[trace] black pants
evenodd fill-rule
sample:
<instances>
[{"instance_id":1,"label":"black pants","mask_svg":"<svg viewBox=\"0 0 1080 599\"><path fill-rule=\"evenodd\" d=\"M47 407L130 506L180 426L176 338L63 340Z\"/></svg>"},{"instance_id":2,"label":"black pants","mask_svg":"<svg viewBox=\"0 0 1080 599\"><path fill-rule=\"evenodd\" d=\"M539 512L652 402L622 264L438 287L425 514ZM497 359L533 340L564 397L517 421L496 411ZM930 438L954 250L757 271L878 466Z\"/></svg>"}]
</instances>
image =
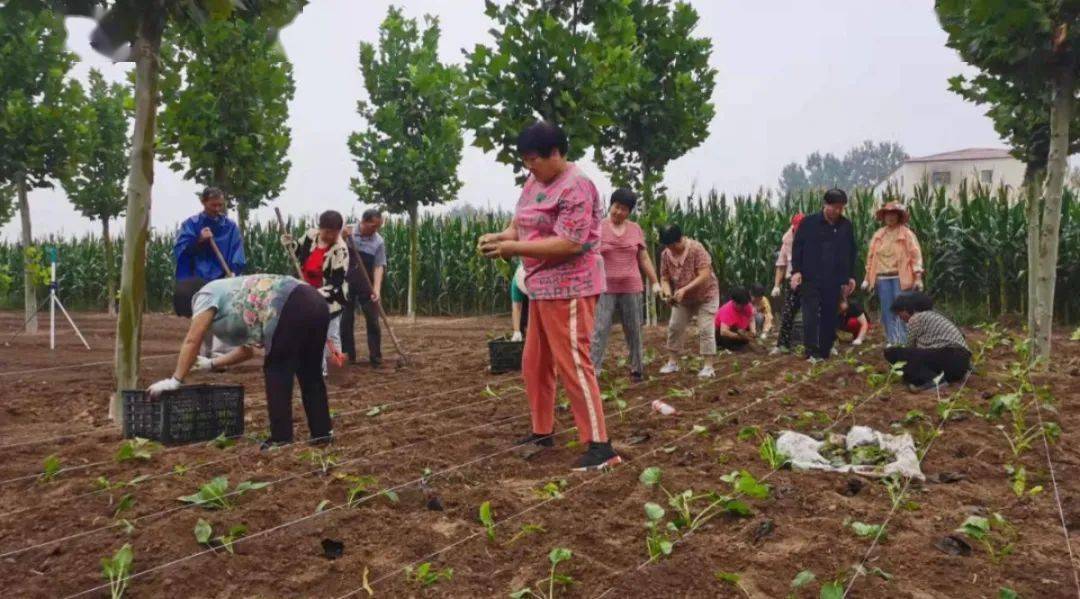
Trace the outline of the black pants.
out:
<instances>
[{"instance_id":1,"label":"black pants","mask_svg":"<svg viewBox=\"0 0 1080 599\"><path fill-rule=\"evenodd\" d=\"M749 340L742 338L737 339L728 337L722 335L718 327L716 330L716 340L717 348L720 349L732 351L738 351L743 349L748 346Z\"/></svg>"},{"instance_id":2,"label":"black pants","mask_svg":"<svg viewBox=\"0 0 1080 599\"><path fill-rule=\"evenodd\" d=\"M361 304L365 319L366 334L369 354L369 359L377 362L382 360L381 349L381 332L378 308L374 302L368 300ZM350 296L342 314L341 331L342 351L348 356L351 361L355 361L357 356L354 329L355 325L356 299Z\"/></svg>"},{"instance_id":3,"label":"black pants","mask_svg":"<svg viewBox=\"0 0 1080 599\"><path fill-rule=\"evenodd\" d=\"M800 289L791 290L789 280L785 279L783 283L783 299L777 345L779 348L792 349L792 334L796 315L800 307L801 294Z\"/></svg>"},{"instance_id":4,"label":"black pants","mask_svg":"<svg viewBox=\"0 0 1080 599\"><path fill-rule=\"evenodd\" d=\"M800 287L803 318L803 342L808 357L828 358L835 342L839 302L841 295L841 284L823 285L804 282Z\"/></svg>"},{"instance_id":5,"label":"black pants","mask_svg":"<svg viewBox=\"0 0 1080 599\"><path fill-rule=\"evenodd\" d=\"M971 355L969 351L961 348L924 349L900 347L885 348L885 358L890 363L905 362L903 369L903 379L906 383L914 385L921 385L931 382L940 375L944 374L944 380L948 382L961 381L970 369Z\"/></svg>"},{"instance_id":6,"label":"black pants","mask_svg":"<svg viewBox=\"0 0 1080 599\"><path fill-rule=\"evenodd\" d=\"M269 352L265 358L263 367L272 442L290 442L293 438L292 397L294 376L299 381L303 405L312 439L323 438L331 433L331 424L326 388L322 373L322 359L330 317L327 302L314 287L300 284L289 296L282 309Z\"/></svg>"}]
</instances>

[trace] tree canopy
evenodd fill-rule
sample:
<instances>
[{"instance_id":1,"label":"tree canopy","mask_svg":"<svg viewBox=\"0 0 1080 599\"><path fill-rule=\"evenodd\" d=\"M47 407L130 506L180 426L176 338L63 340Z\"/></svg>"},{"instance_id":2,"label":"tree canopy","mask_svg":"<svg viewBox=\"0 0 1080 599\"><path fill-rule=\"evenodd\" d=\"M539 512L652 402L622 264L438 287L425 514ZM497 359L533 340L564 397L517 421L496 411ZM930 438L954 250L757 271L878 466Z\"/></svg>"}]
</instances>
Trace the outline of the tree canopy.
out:
<instances>
[{"instance_id":1,"label":"tree canopy","mask_svg":"<svg viewBox=\"0 0 1080 599\"><path fill-rule=\"evenodd\" d=\"M128 88L120 84L108 84L100 72L93 68L89 75L89 90L80 105L76 131L72 138L72 158L62 177L62 183L69 200L87 218L93 220L107 220L121 216L126 204L126 194L124 186L128 173L130 140L128 132L129 116L127 108L132 100Z\"/></svg>"},{"instance_id":2,"label":"tree canopy","mask_svg":"<svg viewBox=\"0 0 1080 599\"><path fill-rule=\"evenodd\" d=\"M846 152L842 158L830 153L815 152L809 155L803 165L793 162L783 167L779 181L780 193L792 193L806 189L872 187L881 181L897 168L908 158L902 145L896 142L876 142L867 140Z\"/></svg>"}]
</instances>

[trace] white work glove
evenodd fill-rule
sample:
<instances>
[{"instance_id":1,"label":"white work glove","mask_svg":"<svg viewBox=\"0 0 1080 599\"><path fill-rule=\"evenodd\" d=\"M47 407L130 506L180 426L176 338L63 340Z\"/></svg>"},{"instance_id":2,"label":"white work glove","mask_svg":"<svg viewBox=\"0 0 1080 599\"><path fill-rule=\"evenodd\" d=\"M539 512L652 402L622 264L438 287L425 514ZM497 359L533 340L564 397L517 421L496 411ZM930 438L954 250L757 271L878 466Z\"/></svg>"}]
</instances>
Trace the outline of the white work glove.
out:
<instances>
[{"instance_id":1,"label":"white work glove","mask_svg":"<svg viewBox=\"0 0 1080 599\"><path fill-rule=\"evenodd\" d=\"M923 291L924 289L924 285L923 281L921 279L917 280L916 280L914 284L914 288L919 291Z\"/></svg>"},{"instance_id":2,"label":"white work glove","mask_svg":"<svg viewBox=\"0 0 1080 599\"><path fill-rule=\"evenodd\" d=\"M147 388L147 391L151 397L157 397L163 392L176 390L181 386L181 382L173 377L159 381L153 384Z\"/></svg>"},{"instance_id":3,"label":"white work glove","mask_svg":"<svg viewBox=\"0 0 1080 599\"><path fill-rule=\"evenodd\" d=\"M771 297L776 298L780 297L781 291L781 289L779 285L774 285L774 286L771 291Z\"/></svg>"},{"instance_id":4,"label":"white work glove","mask_svg":"<svg viewBox=\"0 0 1080 599\"><path fill-rule=\"evenodd\" d=\"M863 339L859 338L857 338L853 340L852 344L855 346L861 346L863 343Z\"/></svg>"},{"instance_id":5,"label":"white work glove","mask_svg":"<svg viewBox=\"0 0 1080 599\"><path fill-rule=\"evenodd\" d=\"M523 337L521 331L517 331L512 334L512 335L510 339L512 342L519 342L523 340Z\"/></svg>"},{"instance_id":6,"label":"white work glove","mask_svg":"<svg viewBox=\"0 0 1080 599\"><path fill-rule=\"evenodd\" d=\"M864 280L861 285L861 289L865 292L866 291L870 288L870 284L868 280Z\"/></svg>"},{"instance_id":7,"label":"white work glove","mask_svg":"<svg viewBox=\"0 0 1080 599\"><path fill-rule=\"evenodd\" d=\"M191 372L207 371L212 370L213 366L213 359L203 356L197 356L195 363L191 366Z\"/></svg>"},{"instance_id":8,"label":"white work glove","mask_svg":"<svg viewBox=\"0 0 1080 599\"><path fill-rule=\"evenodd\" d=\"M658 283L654 283L651 288L653 294L658 295L663 295L663 287Z\"/></svg>"}]
</instances>

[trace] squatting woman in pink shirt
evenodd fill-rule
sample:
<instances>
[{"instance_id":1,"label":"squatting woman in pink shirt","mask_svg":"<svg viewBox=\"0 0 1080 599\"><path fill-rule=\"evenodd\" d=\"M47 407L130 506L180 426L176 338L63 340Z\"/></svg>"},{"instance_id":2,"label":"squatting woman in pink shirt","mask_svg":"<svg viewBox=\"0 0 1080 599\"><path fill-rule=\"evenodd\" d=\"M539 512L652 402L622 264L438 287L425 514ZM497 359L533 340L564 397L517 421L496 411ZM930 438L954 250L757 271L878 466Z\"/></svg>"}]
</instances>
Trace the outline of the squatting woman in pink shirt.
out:
<instances>
[{"instance_id":1,"label":"squatting woman in pink shirt","mask_svg":"<svg viewBox=\"0 0 1080 599\"><path fill-rule=\"evenodd\" d=\"M524 185L511 225L504 231L480 237L479 249L488 258L521 257L525 270L525 285L530 301L522 370L532 418L532 433L518 442L552 448L557 378L561 380L569 397L580 441L589 448L574 466L575 470L601 469L621 462L608 440L599 388L589 353L597 299L605 290L604 265L599 251L602 209L596 187L577 166L567 161L568 138L557 125L541 121L526 128L518 137L517 150L530 174Z\"/></svg>"},{"instance_id":2,"label":"squatting woman in pink shirt","mask_svg":"<svg viewBox=\"0 0 1080 599\"><path fill-rule=\"evenodd\" d=\"M659 293L661 289L654 266L646 248L643 231L637 223L629 220L637 199L634 193L627 189L617 189L612 196L608 216L601 224L601 254L603 258L606 276L607 290L598 300L594 333L592 338L591 357L595 370L600 372L615 314L618 312L629 351L631 380L636 383L643 380L643 351L642 332L643 310L643 291L642 270L648 278L654 293Z\"/></svg>"}]
</instances>

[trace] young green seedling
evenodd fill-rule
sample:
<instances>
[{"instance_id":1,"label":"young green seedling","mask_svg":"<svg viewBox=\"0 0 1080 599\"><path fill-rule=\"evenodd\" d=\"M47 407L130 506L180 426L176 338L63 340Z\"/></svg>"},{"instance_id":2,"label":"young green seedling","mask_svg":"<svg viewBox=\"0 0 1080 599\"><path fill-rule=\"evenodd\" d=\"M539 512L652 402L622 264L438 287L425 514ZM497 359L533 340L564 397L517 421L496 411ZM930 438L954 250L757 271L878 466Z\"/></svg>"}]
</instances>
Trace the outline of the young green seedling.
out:
<instances>
[{"instance_id":1,"label":"young green seedling","mask_svg":"<svg viewBox=\"0 0 1080 599\"><path fill-rule=\"evenodd\" d=\"M491 506L490 501L484 501L479 508L479 520L484 525L489 541L494 541L496 536L495 533L495 523Z\"/></svg>"},{"instance_id":2,"label":"young green seedling","mask_svg":"<svg viewBox=\"0 0 1080 599\"><path fill-rule=\"evenodd\" d=\"M123 441L115 454L115 461L119 463L127 461L138 460L146 461L151 459L154 453L163 448L161 444L144 438L137 437Z\"/></svg>"},{"instance_id":3,"label":"young green seedling","mask_svg":"<svg viewBox=\"0 0 1080 599\"><path fill-rule=\"evenodd\" d=\"M238 498L248 491L263 489L271 483L256 483L249 481L240 482L230 493L228 478L224 476L218 476L200 487L196 494L178 497L179 501L194 504L205 509L231 509Z\"/></svg>"},{"instance_id":4,"label":"young green seedling","mask_svg":"<svg viewBox=\"0 0 1080 599\"><path fill-rule=\"evenodd\" d=\"M193 532L196 540L200 544L205 545L213 549L222 548L226 550L229 554L234 554L233 544L239 539L245 535L247 531L247 527L242 524L237 524L230 527L227 534L212 538L212 527L209 522L200 518L196 524Z\"/></svg>"},{"instance_id":5,"label":"young green seedling","mask_svg":"<svg viewBox=\"0 0 1080 599\"><path fill-rule=\"evenodd\" d=\"M126 590L134 554L130 544L125 543L113 556L101 559L102 573L104 578L108 579L111 599L118 599L122 598Z\"/></svg>"},{"instance_id":6,"label":"young green seedling","mask_svg":"<svg viewBox=\"0 0 1080 599\"><path fill-rule=\"evenodd\" d=\"M563 496L561 491L568 485L567 481L564 478L556 481L551 481L547 483L542 487L534 490L534 492L539 498L544 499L552 498L555 499L561 499Z\"/></svg>"},{"instance_id":7,"label":"young green seedling","mask_svg":"<svg viewBox=\"0 0 1080 599\"><path fill-rule=\"evenodd\" d=\"M549 554L549 559L551 566L548 577L540 580L536 584L535 590L531 588L523 588L508 595L512 599L555 599L555 585L568 586L575 583L574 579L567 575L557 574L556 569L559 564L572 558L571 550L564 548L553 548ZM546 585L547 593L543 592Z\"/></svg>"},{"instance_id":8,"label":"young green seedling","mask_svg":"<svg viewBox=\"0 0 1080 599\"><path fill-rule=\"evenodd\" d=\"M113 520L119 519L120 515L133 507L135 503L135 496L129 493L122 496L117 503L113 515Z\"/></svg>"},{"instance_id":9,"label":"young green seedling","mask_svg":"<svg viewBox=\"0 0 1080 599\"><path fill-rule=\"evenodd\" d=\"M884 525L876 525L855 521L850 524L851 529L859 538L866 539L876 539L880 542L884 542L887 538L885 532Z\"/></svg>"},{"instance_id":10,"label":"young green seedling","mask_svg":"<svg viewBox=\"0 0 1080 599\"><path fill-rule=\"evenodd\" d=\"M510 538L505 544L508 546L525 537L534 534L548 532L540 525L527 523L522 525L521 529Z\"/></svg>"},{"instance_id":11,"label":"young green seedling","mask_svg":"<svg viewBox=\"0 0 1080 599\"><path fill-rule=\"evenodd\" d=\"M423 588L427 588L433 586L441 580L451 580L453 573L453 569L451 568L440 570L433 569L431 562L425 562L414 568L411 566L406 567L406 579L419 585Z\"/></svg>"},{"instance_id":12,"label":"young green seedling","mask_svg":"<svg viewBox=\"0 0 1080 599\"><path fill-rule=\"evenodd\" d=\"M772 470L778 470L785 466L790 460L790 457L777 448L776 441L772 435L766 433L762 435L762 440L759 449L759 454Z\"/></svg>"},{"instance_id":13,"label":"young green seedling","mask_svg":"<svg viewBox=\"0 0 1080 599\"><path fill-rule=\"evenodd\" d=\"M1017 467L1010 464L1006 464L1005 469L1010 478L1010 486L1016 497L1021 498L1027 496L1031 497L1039 494L1044 490L1040 484L1027 489L1027 475L1026 468L1022 465Z\"/></svg>"},{"instance_id":14,"label":"young green seedling","mask_svg":"<svg viewBox=\"0 0 1080 599\"><path fill-rule=\"evenodd\" d=\"M61 470L61 463L59 459L56 455L50 455L43 461L43 470L39 478L39 482L51 482L58 476Z\"/></svg>"},{"instance_id":15,"label":"young green seedling","mask_svg":"<svg viewBox=\"0 0 1080 599\"><path fill-rule=\"evenodd\" d=\"M336 453L329 450L323 450L309 449L300 456L301 459L306 461L312 465L318 467L323 475L325 475L338 464L339 459Z\"/></svg>"},{"instance_id":16,"label":"young green seedling","mask_svg":"<svg viewBox=\"0 0 1080 599\"><path fill-rule=\"evenodd\" d=\"M741 575L735 573L718 571L714 573L714 577L720 582L734 587L744 594L746 597L750 597L749 593L746 590L741 584Z\"/></svg>"},{"instance_id":17,"label":"young green seedling","mask_svg":"<svg viewBox=\"0 0 1080 599\"><path fill-rule=\"evenodd\" d=\"M369 489L377 484L377 479L369 475L363 475L359 476L340 473L335 476L340 480L346 482L349 486L346 492L346 506L355 508L368 493Z\"/></svg>"},{"instance_id":18,"label":"young green seedling","mask_svg":"<svg viewBox=\"0 0 1080 599\"><path fill-rule=\"evenodd\" d=\"M956 531L961 533L976 541L982 543L992 562L999 563L1014 551L1015 530L1000 513L995 512L989 518L978 516L969 516Z\"/></svg>"}]
</instances>

